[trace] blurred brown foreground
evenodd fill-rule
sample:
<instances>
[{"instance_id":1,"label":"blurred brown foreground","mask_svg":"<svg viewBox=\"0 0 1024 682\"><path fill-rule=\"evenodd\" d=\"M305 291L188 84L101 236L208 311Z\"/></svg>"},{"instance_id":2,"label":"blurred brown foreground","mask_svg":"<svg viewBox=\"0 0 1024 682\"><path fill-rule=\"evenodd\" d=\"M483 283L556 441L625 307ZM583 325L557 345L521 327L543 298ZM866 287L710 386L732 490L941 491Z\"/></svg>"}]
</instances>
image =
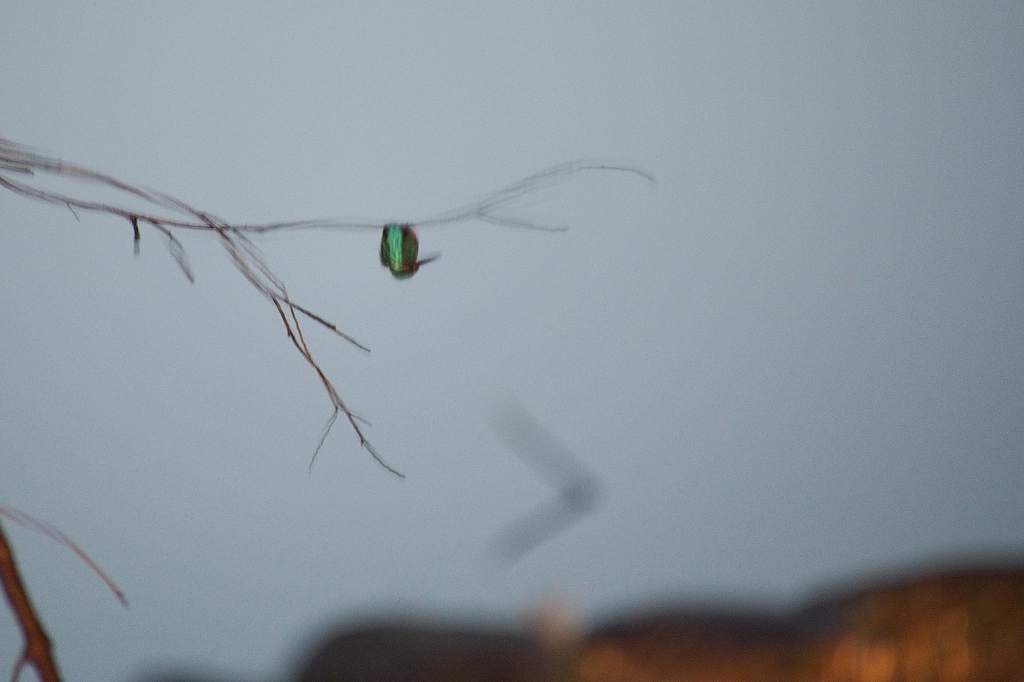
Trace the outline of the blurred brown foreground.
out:
<instances>
[{"instance_id":1,"label":"blurred brown foreground","mask_svg":"<svg viewBox=\"0 0 1024 682\"><path fill-rule=\"evenodd\" d=\"M309 650L290 678L304 682L646 682L770 680L814 680L871 682L898 681L1024 680L1024 561L989 563L892 575L828 593L789 613L679 606L622 616L586 633L543 626L519 629L484 628L442 622L392 620L345 627L331 633ZM194 681L213 679L196 676L155 675L144 678L149 682Z\"/></svg>"}]
</instances>

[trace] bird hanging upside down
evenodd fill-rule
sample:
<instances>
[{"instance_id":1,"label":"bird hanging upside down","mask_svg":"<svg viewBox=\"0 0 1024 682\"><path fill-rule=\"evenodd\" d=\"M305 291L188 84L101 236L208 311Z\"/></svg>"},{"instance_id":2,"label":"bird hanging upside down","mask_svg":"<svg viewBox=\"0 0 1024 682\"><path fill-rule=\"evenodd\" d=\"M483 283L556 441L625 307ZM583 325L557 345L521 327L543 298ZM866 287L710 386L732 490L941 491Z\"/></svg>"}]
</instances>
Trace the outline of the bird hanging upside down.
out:
<instances>
[{"instance_id":1,"label":"bird hanging upside down","mask_svg":"<svg viewBox=\"0 0 1024 682\"><path fill-rule=\"evenodd\" d=\"M417 272L420 266L437 259L440 254L434 254L418 261L418 239L414 229L410 224L389 223L383 229L380 248L380 258L382 265L388 267L394 277L400 279L407 279Z\"/></svg>"},{"instance_id":2,"label":"bird hanging upside down","mask_svg":"<svg viewBox=\"0 0 1024 682\"><path fill-rule=\"evenodd\" d=\"M380 250L380 261L397 279L409 279L422 265L437 259L438 253L418 260L418 238L414 228L451 224L475 220L505 227L548 232L566 231L566 226L541 224L506 214L500 210L529 194L552 186L583 171L606 171L631 173L653 183L655 178L643 170L627 166L586 161L573 161L550 167L493 192L476 201L424 220L386 223L383 227ZM343 229L380 229L380 224L326 220L294 223L288 225L291 229L315 227Z\"/></svg>"}]
</instances>

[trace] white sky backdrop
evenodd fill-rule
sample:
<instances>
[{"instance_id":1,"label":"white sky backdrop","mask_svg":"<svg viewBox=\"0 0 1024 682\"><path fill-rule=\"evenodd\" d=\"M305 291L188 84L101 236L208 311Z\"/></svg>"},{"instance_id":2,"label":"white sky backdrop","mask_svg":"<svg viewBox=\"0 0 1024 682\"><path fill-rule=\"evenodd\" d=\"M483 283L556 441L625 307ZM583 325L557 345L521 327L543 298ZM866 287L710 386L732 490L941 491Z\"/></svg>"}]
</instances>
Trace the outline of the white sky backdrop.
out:
<instances>
[{"instance_id":1,"label":"white sky backdrop","mask_svg":"<svg viewBox=\"0 0 1024 682\"><path fill-rule=\"evenodd\" d=\"M274 310L247 285L208 235L185 238L199 281L188 286L152 231L134 260L128 225L0 194L0 462L0 500L46 519L73 536L122 583L133 605L126 612L65 549L9 526L24 571L70 680L125 679L168 661L254 674L280 673L315 625L368 613L415 610L511 617L558 593L589 617L668 596L750 596L783 602L826 580L947 553L1024 550L1024 3L476 3L378 7L378 3L58 3L6 2L0 20L0 134L180 197L234 221L329 216L414 217L440 212L551 163L593 155L635 163L659 176L656 188L628 176L588 175L563 185L530 214L572 224L568 234L540 235L475 224L421 233L422 249L445 254L411 281L395 282L377 263L378 234L290 234L260 242L293 294L374 349L369 357L307 324L312 347L351 405L373 420L372 440L409 479L399 482L374 464L340 422L310 476L305 466L329 407L319 385L286 340ZM549 496L548 488L496 438L488 420L494 398L507 388L600 475L607 493L595 515L505 572L492 571L483 551L493 532ZM7 614L0 618L0 663L15 658L21 638Z\"/></svg>"}]
</instances>

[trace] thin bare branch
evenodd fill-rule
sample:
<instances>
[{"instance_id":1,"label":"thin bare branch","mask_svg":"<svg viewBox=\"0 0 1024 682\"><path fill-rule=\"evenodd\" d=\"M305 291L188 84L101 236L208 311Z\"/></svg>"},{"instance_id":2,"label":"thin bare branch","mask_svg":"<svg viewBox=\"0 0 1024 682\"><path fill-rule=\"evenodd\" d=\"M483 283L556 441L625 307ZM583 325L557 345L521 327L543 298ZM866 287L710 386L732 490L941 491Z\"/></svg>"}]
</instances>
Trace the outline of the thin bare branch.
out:
<instances>
[{"instance_id":1,"label":"thin bare branch","mask_svg":"<svg viewBox=\"0 0 1024 682\"><path fill-rule=\"evenodd\" d=\"M362 446L388 471L400 475L396 470L384 463L357 423L361 419L348 408L335 389L333 384L316 361L301 334L296 312L307 318L365 352L369 352L369 348L341 330L324 316L293 300L288 294L282 281L272 272L259 250L243 231L261 232L302 225L313 226L321 221L299 221L251 226L234 226L208 212L196 208L166 193L127 183L109 175L42 155L25 146L0 138L0 186L23 196L66 207L78 217L76 210L111 215L126 219L132 227L134 252L138 254L141 237L141 226L149 227L161 233L167 241L168 251L187 279L194 283L195 277L184 246L173 231L180 229L200 230L214 233L238 270L253 287L277 307L289 338L319 378L335 410L345 413ZM46 173L106 186L153 205L161 212L142 211L39 188L4 174L4 172L15 172L30 176ZM317 451L321 448L333 423L332 419L320 440ZM282 306L287 307L292 316L292 322L284 316Z\"/></svg>"},{"instance_id":2,"label":"thin bare branch","mask_svg":"<svg viewBox=\"0 0 1024 682\"><path fill-rule=\"evenodd\" d=\"M70 550L97 575L124 606L128 607L128 602L123 591L107 573L76 543L67 535L54 526L31 516L10 506L0 505L0 515L28 529L44 535L54 541L64 546Z\"/></svg>"},{"instance_id":3,"label":"thin bare branch","mask_svg":"<svg viewBox=\"0 0 1024 682\"><path fill-rule=\"evenodd\" d=\"M418 226L448 224L472 220L480 220L499 225L541 231L565 231L567 227L544 225L518 218L499 215L494 211L507 206L524 196L555 185L579 173L587 171L609 171L633 174L653 184L656 180L654 176L639 168L593 161L580 160L562 163L537 172L491 193L474 202L437 215L430 218L412 222Z\"/></svg>"},{"instance_id":4,"label":"thin bare branch","mask_svg":"<svg viewBox=\"0 0 1024 682\"><path fill-rule=\"evenodd\" d=\"M271 298L285 328L289 339L320 379L334 408L323 430L317 446L310 460L309 469L311 471L318 454L331 430L337 418L339 412L344 413L352 428L360 439L360 444L383 468L400 478L406 478L403 474L383 460L364 434L359 422L364 420L352 411L341 398L333 383L316 361L305 342L300 321L296 314L297 308L289 304L286 296ZM284 313L287 305L289 312Z\"/></svg>"},{"instance_id":5,"label":"thin bare branch","mask_svg":"<svg viewBox=\"0 0 1024 682\"><path fill-rule=\"evenodd\" d=\"M44 155L28 147L0 137L0 186L20 195L53 204L63 205L78 217L77 211L101 213L126 219L133 227L133 249L138 253L141 238L140 225L152 227L166 238L170 254L189 281L194 282L195 278L184 247L175 234L175 230L194 230L214 233L241 275L277 308L289 338L320 380L334 408L311 460L311 466L336 420L339 411L345 414L362 447L385 469L401 477L399 472L386 463L365 436L359 422L364 421L347 406L314 358L302 335L297 313L367 353L369 348L341 330L326 318L291 298L282 282L269 268L263 256L247 235L282 230L313 229L379 229L391 221L355 221L319 219L256 224L231 224L164 192L128 183L106 174ZM563 231L566 227L540 224L498 212L510 208L515 201L530 193L552 186L584 171L613 171L633 174L653 183L654 177L642 170L627 166L585 160L559 164L525 177L471 203L423 220L401 222L418 226L451 224L473 220L509 227L543 231ZM157 211L142 211L39 188L3 173L17 173L31 177L44 173L108 187L152 205Z\"/></svg>"},{"instance_id":6,"label":"thin bare branch","mask_svg":"<svg viewBox=\"0 0 1024 682\"><path fill-rule=\"evenodd\" d=\"M44 682L57 682L60 677L52 652L52 644L32 604L17 567L14 555L0 523L0 580L3 584L8 601L21 627L25 641L24 651L13 667L11 681L16 682L25 666L30 664ZM44 535L69 549L99 577L126 608L128 603L124 593L103 569L73 540L57 528L12 507L0 505L0 516L26 528Z\"/></svg>"},{"instance_id":7,"label":"thin bare branch","mask_svg":"<svg viewBox=\"0 0 1024 682\"><path fill-rule=\"evenodd\" d=\"M170 230L159 224L153 224L153 227L163 233L167 240L168 250L174 260L190 283L195 283L195 276L188 260L187 254L182 244ZM139 244L136 240L136 246Z\"/></svg>"}]
</instances>

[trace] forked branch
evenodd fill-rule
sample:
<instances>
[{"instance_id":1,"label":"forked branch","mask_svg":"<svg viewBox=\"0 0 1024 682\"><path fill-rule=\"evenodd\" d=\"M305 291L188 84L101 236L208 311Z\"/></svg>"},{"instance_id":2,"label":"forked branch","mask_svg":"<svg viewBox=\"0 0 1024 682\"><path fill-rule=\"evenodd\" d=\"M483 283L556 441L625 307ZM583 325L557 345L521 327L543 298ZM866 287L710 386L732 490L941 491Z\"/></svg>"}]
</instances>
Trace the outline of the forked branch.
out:
<instances>
[{"instance_id":1,"label":"forked branch","mask_svg":"<svg viewBox=\"0 0 1024 682\"><path fill-rule=\"evenodd\" d=\"M369 353L368 347L342 331L332 322L291 298L282 282L270 269L261 253L245 232L264 232L279 228L292 227L302 223L271 223L255 226L236 226L165 193L130 184L105 174L43 155L0 137L0 186L23 196L66 207L73 211L97 212L125 219L131 225L134 249L138 252L142 227L153 228L166 238L169 252L189 281L194 283L194 275L183 246L174 233L178 229L201 230L214 234L238 270L257 291L270 300L279 313L287 334L304 360L317 375L333 407L333 411L317 447L317 453L323 444L339 412L344 413L363 447L390 472L401 477L401 473L385 463L365 435L358 423L359 418L341 398L332 381L323 370L303 339L299 318L305 317L360 349ZM17 174L30 177L38 173L45 173L106 186L152 205L155 210L149 211L133 209L36 187L13 175ZM318 221L304 221L312 225Z\"/></svg>"},{"instance_id":2,"label":"forked branch","mask_svg":"<svg viewBox=\"0 0 1024 682\"><path fill-rule=\"evenodd\" d=\"M59 670L53 657L51 641L32 603L18 569L14 554L0 522L0 577L7 599L23 633L25 644L23 651L13 667L11 681L15 682L26 665L33 667L43 682L56 682L60 679ZM25 527L45 535L74 552L107 586L126 607L127 601L123 592L92 558L70 538L55 527L9 506L0 506L0 516Z\"/></svg>"},{"instance_id":3,"label":"forked branch","mask_svg":"<svg viewBox=\"0 0 1024 682\"><path fill-rule=\"evenodd\" d=\"M332 406L332 411L310 462L311 467L340 413L345 415L361 446L386 470L402 478L401 473L386 463L366 437L359 422L367 423L349 408L315 358L304 338L300 318L310 320L364 351L369 349L322 316L291 298L284 284L271 270L249 235L282 230L307 229L357 230L382 228L386 223L401 223L409 228L477 221L509 227L543 231L562 231L566 227L541 224L503 212L524 196L552 186L582 172L607 171L631 174L653 183L654 177L642 170L628 166L592 161L572 161L547 168L490 193L473 202L421 220L411 221L353 221L321 219L255 224L233 224L165 193L125 182L105 174L49 157L0 137L0 186L23 196L66 207L78 218L78 211L97 212L122 218L131 225L134 250L138 253L142 227L154 229L165 237L169 252L190 282L194 282L194 275L183 246L174 233L178 230L197 230L214 234L238 270L255 289L272 302L293 345L321 382ZM137 210L36 187L23 179L40 173L49 174L108 187L152 206L150 210Z\"/></svg>"}]
</instances>

